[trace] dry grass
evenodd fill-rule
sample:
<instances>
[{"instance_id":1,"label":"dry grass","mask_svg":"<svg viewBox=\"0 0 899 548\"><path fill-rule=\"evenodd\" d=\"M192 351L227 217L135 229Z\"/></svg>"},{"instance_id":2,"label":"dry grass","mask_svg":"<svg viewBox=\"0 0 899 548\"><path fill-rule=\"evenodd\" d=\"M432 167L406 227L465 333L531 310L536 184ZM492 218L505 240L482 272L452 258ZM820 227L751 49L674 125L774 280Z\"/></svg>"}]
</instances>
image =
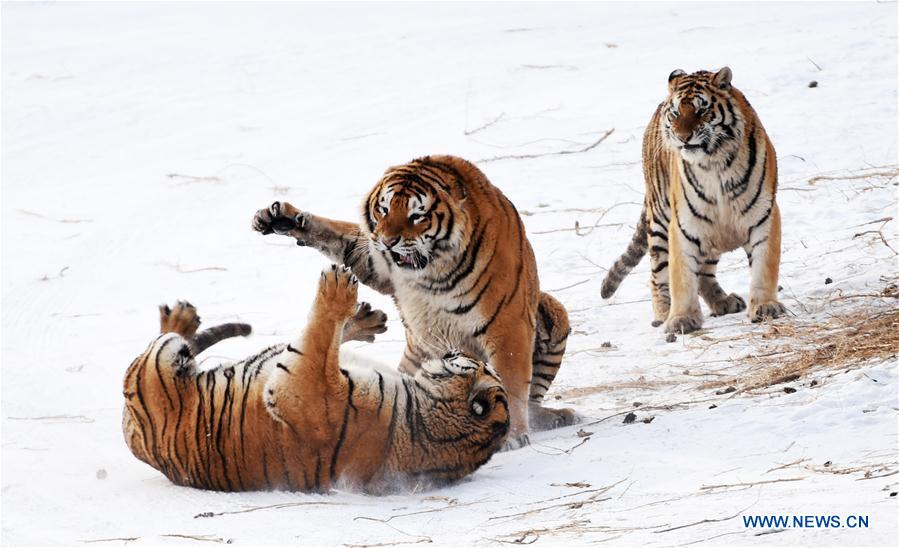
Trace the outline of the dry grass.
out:
<instances>
[{"instance_id":1,"label":"dry grass","mask_svg":"<svg viewBox=\"0 0 899 548\"><path fill-rule=\"evenodd\" d=\"M749 368L749 374L734 377L714 380L703 384L700 388L709 389L724 386L736 386L741 391L754 390L801 379L813 372L831 370L848 370L894 358L899 354L899 307L861 307L847 313L835 315L822 322L775 324L759 336L765 340L784 340L776 353L768 353L764 356L750 356L745 359ZM876 297L899 298L899 290L892 284Z\"/></svg>"}]
</instances>

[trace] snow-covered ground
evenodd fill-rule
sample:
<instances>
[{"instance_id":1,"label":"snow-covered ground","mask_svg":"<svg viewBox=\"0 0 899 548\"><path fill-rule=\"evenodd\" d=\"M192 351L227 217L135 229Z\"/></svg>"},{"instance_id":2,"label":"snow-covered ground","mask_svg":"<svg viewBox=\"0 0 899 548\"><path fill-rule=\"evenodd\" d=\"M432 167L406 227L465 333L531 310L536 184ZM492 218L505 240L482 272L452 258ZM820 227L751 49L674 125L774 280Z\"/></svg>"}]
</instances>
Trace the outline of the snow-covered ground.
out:
<instances>
[{"instance_id":1,"label":"snow-covered ground","mask_svg":"<svg viewBox=\"0 0 899 548\"><path fill-rule=\"evenodd\" d=\"M643 198L640 151L643 128L665 93L670 70L733 67L735 83L753 103L778 150L784 227L782 297L795 316L778 322L786 326L865 306L895 306L895 300L833 297L878 292L899 273L895 254L874 232L853 238L896 216L897 33L896 3L367 5L135 4L4 3L2 12L2 539L5 544L180 543L399 545L596 543L659 546L692 544L895 545L897 541L897 417L899 386L896 360L846 372L834 369L766 390L720 394L702 383L749 373L741 358L775 348L779 339L760 339L771 327L750 324L744 314L708 319L705 332L670 343L651 324L647 264L641 264L608 303L599 298L601 276L629 241ZM239 319L254 324L256 336L215 347L217 357L238 357L295 333L305 320L323 257L283 239L250 232L252 212L278 198L331 217L354 220L362 197L386 167L429 153L453 153L476 161L521 210L538 259L542 285L568 306L574 327L567 358L550 394L553 404L575 407L586 419L580 426L534 435L531 447L497 456L460 486L377 499L343 491L324 496L284 493L221 494L176 487L130 454L121 437L121 376L157 330L156 304L188 297L209 323ZM743 516L775 515L868 515L868 528L746 528ZM389 313L389 332L358 350L387 363L399 362L403 335L392 302L363 287L361 296ZM749 270L736 252L721 262L721 285L746 296ZM583 150L613 128L607 140L583 153L508 159L496 157ZM892 248L899 248L895 219L881 230ZM621 421L632 409L636 422Z\"/></svg>"}]
</instances>

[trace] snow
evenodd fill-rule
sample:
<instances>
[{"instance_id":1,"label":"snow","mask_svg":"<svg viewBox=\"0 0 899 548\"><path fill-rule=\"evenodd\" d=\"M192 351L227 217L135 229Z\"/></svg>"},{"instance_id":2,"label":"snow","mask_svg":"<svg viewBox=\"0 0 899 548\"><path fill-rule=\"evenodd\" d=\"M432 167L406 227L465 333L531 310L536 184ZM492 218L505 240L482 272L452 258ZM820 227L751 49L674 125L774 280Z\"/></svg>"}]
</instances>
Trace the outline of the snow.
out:
<instances>
[{"instance_id":1,"label":"snow","mask_svg":"<svg viewBox=\"0 0 899 548\"><path fill-rule=\"evenodd\" d=\"M895 254L874 234L852 237L897 214L895 179L872 174L897 169L897 56L895 3L759 4L408 4L4 3L2 11L2 541L6 544L73 544L103 539L154 545L192 542L187 536L235 544L376 545L384 543L681 545L704 541L714 544L896 545L898 475L865 479L863 469L897 470L897 362L826 372L790 384L798 391L787 395L781 385L751 394L717 394L700 383L750 371L736 359L763 351L745 314L706 319L705 333L669 343L651 325L647 263L639 265L609 302L598 297L603 271L627 247L644 193L639 159L642 133L673 69L733 68L734 82L753 103L778 151L784 230L781 298L796 315L780 323L815 320L868 302L832 296L876 292L899 276ZM428 153L451 153L474 160L522 211L544 286L568 306L574 330L561 372L549 395L552 405L573 406L585 419L582 425L534 435L531 447L498 455L459 486L379 498L341 491L322 496L291 493L212 493L177 487L129 454L121 436L121 376L157 330L156 304L189 297L208 324L239 319L254 324L255 336L215 347L215 359L239 357L292 336L304 323L324 258L276 236L262 237L248 229L253 212L278 198L324 216L356 220L361 199L385 168ZM741 515L869 515L869 528L764 530L744 528ZM385 364L399 363L403 336L393 302L362 287L361 297L388 312L390 329L376 343L353 348ZM734 253L721 260L722 287L748 295L746 258ZM488 161L495 157L584 149L614 127L606 141L583 153ZM882 229L893 248L899 247L894 220ZM812 181L819 173L834 176L868 174L865 178ZM628 410L638 415L632 425L621 422Z\"/></svg>"}]
</instances>

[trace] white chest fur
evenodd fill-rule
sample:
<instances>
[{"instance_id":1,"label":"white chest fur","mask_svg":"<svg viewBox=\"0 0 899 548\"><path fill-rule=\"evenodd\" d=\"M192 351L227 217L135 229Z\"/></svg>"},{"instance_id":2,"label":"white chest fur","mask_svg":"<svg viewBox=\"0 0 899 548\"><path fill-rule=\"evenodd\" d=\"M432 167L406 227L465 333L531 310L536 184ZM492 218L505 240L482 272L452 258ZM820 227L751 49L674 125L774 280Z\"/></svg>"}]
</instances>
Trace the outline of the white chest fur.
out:
<instances>
[{"instance_id":1,"label":"white chest fur","mask_svg":"<svg viewBox=\"0 0 899 548\"><path fill-rule=\"evenodd\" d=\"M756 159L751 170L747 156L741 153L729 168L714 166L707 168L681 161L680 170L682 192L678 214L685 229L703 241L703 251L715 255L735 249L747 243L750 230L756 220L755 210L759 204L770 203L770 198L764 190L764 157Z\"/></svg>"},{"instance_id":2,"label":"white chest fur","mask_svg":"<svg viewBox=\"0 0 899 548\"><path fill-rule=\"evenodd\" d=\"M378 251L372 256L377 273L390 280L394 288L394 298L406 328L409 341L418 351L433 357L440 357L450 350L457 350L472 356L485 360L489 358L473 334L482 324L484 319L476 307L461 314L451 312L473 299L473 295L459 295L467 286L467 280L462 280L455 289L445 292L430 291L419 283L424 275L420 272L405 270L391 264Z\"/></svg>"}]
</instances>

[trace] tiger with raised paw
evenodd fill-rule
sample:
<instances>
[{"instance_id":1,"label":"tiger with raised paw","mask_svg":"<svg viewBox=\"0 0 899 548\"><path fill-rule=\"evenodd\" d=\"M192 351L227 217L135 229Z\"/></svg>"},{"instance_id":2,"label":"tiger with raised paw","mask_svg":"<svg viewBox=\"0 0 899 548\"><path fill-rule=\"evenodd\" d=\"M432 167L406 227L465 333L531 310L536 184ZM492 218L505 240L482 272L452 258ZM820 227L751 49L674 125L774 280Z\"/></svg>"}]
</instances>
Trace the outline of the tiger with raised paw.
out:
<instances>
[{"instance_id":1,"label":"tiger with raised paw","mask_svg":"<svg viewBox=\"0 0 899 548\"><path fill-rule=\"evenodd\" d=\"M744 311L747 303L737 294L727 294L716 281L716 269L721 254L742 247L747 255L751 272L748 314L752 322L782 316L787 310L777 299L781 241L781 216L775 198L777 186L777 163L775 150L756 113L742 93L731 84L732 72L727 66L716 72L700 71L690 74L675 69L668 78L669 97L659 105L646 130L643 142L643 166L646 194L640 219L628 250L614 263L602 284L601 297L610 298L620 283L649 249L654 326L664 324L667 333L689 333L702 327L703 319L698 297L703 298L714 316Z\"/></svg>"},{"instance_id":2,"label":"tiger with raised paw","mask_svg":"<svg viewBox=\"0 0 899 548\"><path fill-rule=\"evenodd\" d=\"M278 489L324 492L338 485L378 493L456 481L481 467L502 445L509 427L508 397L499 377L489 365L453 352L422 362L414 378L391 369L354 365L349 356L338 354L342 340L366 340L383 330L384 313L357 304L358 281L348 268L333 265L323 271L306 330L294 343L273 346L239 362L200 372L196 359L202 351L223 339L251 332L247 324L225 324L198 332L200 322L195 308L186 302L160 307L161 333L128 368L124 383L125 404L123 422L125 440L134 455L180 485L227 491Z\"/></svg>"},{"instance_id":3,"label":"tiger with raised paw","mask_svg":"<svg viewBox=\"0 0 899 548\"><path fill-rule=\"evenodd\" d=\"M406 346L399 369L413 373L423 361L443 354L448 346L492 364L502 377L510 398L511 426L507 449L528 444L528 428L544 429L575 423L573 410L542 407L543 398L559 369L570 331L566 309L554 297L540 291L534 255L516 208L474 164L453 156L428 156L388 169L362 202L361 223L337 221L312 215L286 203L276 202L255 214L252 228L264 234L278 233L295 238L298 245L315 247L331 261L347 264L365 285L394 298L406 330Z\"/></svg>"}]
</instances>

